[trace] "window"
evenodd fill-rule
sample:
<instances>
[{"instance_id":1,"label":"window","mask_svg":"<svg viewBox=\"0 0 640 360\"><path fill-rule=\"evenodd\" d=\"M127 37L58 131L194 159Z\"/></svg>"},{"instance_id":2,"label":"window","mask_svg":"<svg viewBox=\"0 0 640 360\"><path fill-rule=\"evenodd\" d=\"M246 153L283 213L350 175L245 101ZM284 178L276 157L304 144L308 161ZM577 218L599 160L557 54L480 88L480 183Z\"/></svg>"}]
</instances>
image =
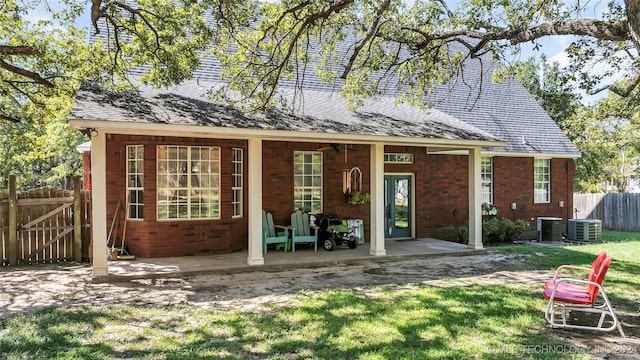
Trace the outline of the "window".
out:
<instances>
[{"instance_id":1,"label":"window","mask_svg":"<svg viewBox=\"0 0 640 360\"><path fill-rule=\"evenodd\" d=\"M232 182L232 192L233 194L232 199L232 203L233 213L232 217L238 218L243 216L243 149L239 148L233 148L232 157Z\"/></svg>"},{"instance_id":2,"label":"window","mask_svg":"<svg viewBox=\"0 0 640 360\"><path fill-rule=\"evenodd\" d=\"M493 204L493 157L481 157L481 179L482 199L482 203Z\"/></svg>"},{"instance_id":3,"label":"window","mask_svg":"<svg viewBox=\"0 0 640 360\"><path fill-rule=\"evenodd\" d=\"M534 203L550 203L550 159L534 159Z\"/></svg>"},{"instance_id":4,"label":"window","mask_svg":"<svg viewBox=\"0 0 640 360\"><path fill-rule=\"evenodd\" d=\"M143 220L143 206L144 174L144 145L131 145L126 147L127 157L126 171L127 189L128 219Z\"/></svg>"},{"instance_id":5,"label":"window","mask_svg":"<svg viewBox=\"0 0 640 360\"><path fill-rule=\"evenodd\" d=\"M220 175L220 147L167 146L157 146L157 164L158 168L157 185L157 214L159 220L176 219L220 219L219 185Z\"/></svg>"},{"instance_id":6,"label":"window","mask_svg":"<svg viewBox=\"0 0 640 360\"><path fill-rule=\"evenodd\" d=\"M409 153L385 153L384 156L384 162L387 163L412 164L414 160L413 154Z\"/></svg>"},{"instance_id":7,"label":"window","mask_svg":"<svg viewBox=\"0 0 640 360\"><path fill-rule=\"evenodd\" d=\"M301 209L313 213L322 213L322 152L296 151L294 154L294 209Z\"/></svg>"}]
</instances>

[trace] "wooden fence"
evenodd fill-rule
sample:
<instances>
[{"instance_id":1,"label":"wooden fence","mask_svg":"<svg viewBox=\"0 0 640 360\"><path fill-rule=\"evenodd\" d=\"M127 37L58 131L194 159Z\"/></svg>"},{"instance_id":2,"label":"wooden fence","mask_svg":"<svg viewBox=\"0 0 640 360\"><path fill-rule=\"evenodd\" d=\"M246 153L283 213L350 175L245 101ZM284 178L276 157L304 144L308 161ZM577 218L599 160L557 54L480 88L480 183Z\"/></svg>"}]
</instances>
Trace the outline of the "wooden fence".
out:
<instances>
[{"instance_id":1,"label":"wooden fence","mask_svg":"<svg viewBox=\"0 0 640 360\"><path fill-rule=\"evenodd\" d=\"M577 209L576 218L581 219L598 219L602 221L602 227L606 229L625 231L640 231L640 194L632 193L610 193L606 194L574 194L574 208Z\"/></svg>"},{"instance_id":2,"label":"wooden fence","mask_svg":"<svg viewBox=\"0 0 640 360\"><path fill-rule=\"evenodd\" d=\"M2 265L32 264L71 261L79 262L89 257L91 206L90 191L81 191L79 178L74 178L74 191L45 188L18 193L16 189L16 178L12 175L9 180L9 189L0 191L0 255L2 255Z\"/></svg>"}]
</instances>

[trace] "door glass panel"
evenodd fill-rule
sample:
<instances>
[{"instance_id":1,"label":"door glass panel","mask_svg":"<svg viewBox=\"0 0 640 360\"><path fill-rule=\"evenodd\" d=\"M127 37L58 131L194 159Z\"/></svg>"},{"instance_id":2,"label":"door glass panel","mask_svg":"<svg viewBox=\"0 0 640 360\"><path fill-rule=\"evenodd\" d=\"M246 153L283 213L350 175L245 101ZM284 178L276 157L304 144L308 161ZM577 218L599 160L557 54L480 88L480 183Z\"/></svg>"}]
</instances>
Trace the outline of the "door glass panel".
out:
<instances>
[{"instance_id":1,"label":"door glass panel","mask_svg":"<svg viewBox=\"0 0 640 360\"><path fill-rule=\"evenodd\" d=\"M394 198L395 200L395 223L394 225L396 229L408 229L409 225L409 183L408 179L404 178L405 179L396 179L395 184Z\"/></svg>"}]
</instances>

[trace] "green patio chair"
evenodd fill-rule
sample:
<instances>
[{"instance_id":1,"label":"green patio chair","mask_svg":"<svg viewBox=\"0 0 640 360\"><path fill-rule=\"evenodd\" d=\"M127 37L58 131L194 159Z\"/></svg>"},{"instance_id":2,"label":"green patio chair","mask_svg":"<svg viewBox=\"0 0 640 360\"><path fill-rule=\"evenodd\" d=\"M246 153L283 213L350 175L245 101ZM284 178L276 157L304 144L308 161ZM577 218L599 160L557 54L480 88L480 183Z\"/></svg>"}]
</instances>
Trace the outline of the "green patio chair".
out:
<instances>
[{"instance_id":1,"label":"green patio chair","mask_svg":"<svg viewBox=\"0 0 640 360\"><path fill-rule=\"evenodd\" d=\"M278 225L274 225L272 214L263 210L262 213L263 246L263 253L266 254L267 252L267 244L283 244L285 252L287 251L289 236L289 231L288 227ZM285 230L283 232L276 232L276 228Z\"/></svg>"},{"instance_id":2,"label":"green patio chair","mask_svg":"<svg viewBox=\"0 0 640 360\"><path fill-rule=\"evenodd\" d=\"M316 226L310 226L309 215L298 210L291 214L292 236L292 252L295 252L295 243L314 243L314 251L317 251L318 233L320 229Z\"/></svg>"}]
</instances>

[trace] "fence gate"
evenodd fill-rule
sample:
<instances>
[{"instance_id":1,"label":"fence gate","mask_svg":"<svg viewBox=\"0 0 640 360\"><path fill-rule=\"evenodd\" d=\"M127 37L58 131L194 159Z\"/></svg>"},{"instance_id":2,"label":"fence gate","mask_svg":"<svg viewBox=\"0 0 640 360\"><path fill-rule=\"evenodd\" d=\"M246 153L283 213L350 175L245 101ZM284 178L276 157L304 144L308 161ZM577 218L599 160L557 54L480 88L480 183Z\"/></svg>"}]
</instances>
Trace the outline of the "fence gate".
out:
<instances>
[{"instance_id":1,"label":"fence gate","mask_svg":"<svg viewBox=\"0 0 640 360\"><path fill-rule=\"evenodd\" d=\"M43 188L17 194L15 177L10 177L10 189L2 191L0 195L0 225L2 229L2 257L4 265L29 264L68 261L80 262L88 251L89 237L88 224L90 204L88 200L89 194L80 190L79 178L74 179L74 191Z\"/></svg>"}]
</instances>

